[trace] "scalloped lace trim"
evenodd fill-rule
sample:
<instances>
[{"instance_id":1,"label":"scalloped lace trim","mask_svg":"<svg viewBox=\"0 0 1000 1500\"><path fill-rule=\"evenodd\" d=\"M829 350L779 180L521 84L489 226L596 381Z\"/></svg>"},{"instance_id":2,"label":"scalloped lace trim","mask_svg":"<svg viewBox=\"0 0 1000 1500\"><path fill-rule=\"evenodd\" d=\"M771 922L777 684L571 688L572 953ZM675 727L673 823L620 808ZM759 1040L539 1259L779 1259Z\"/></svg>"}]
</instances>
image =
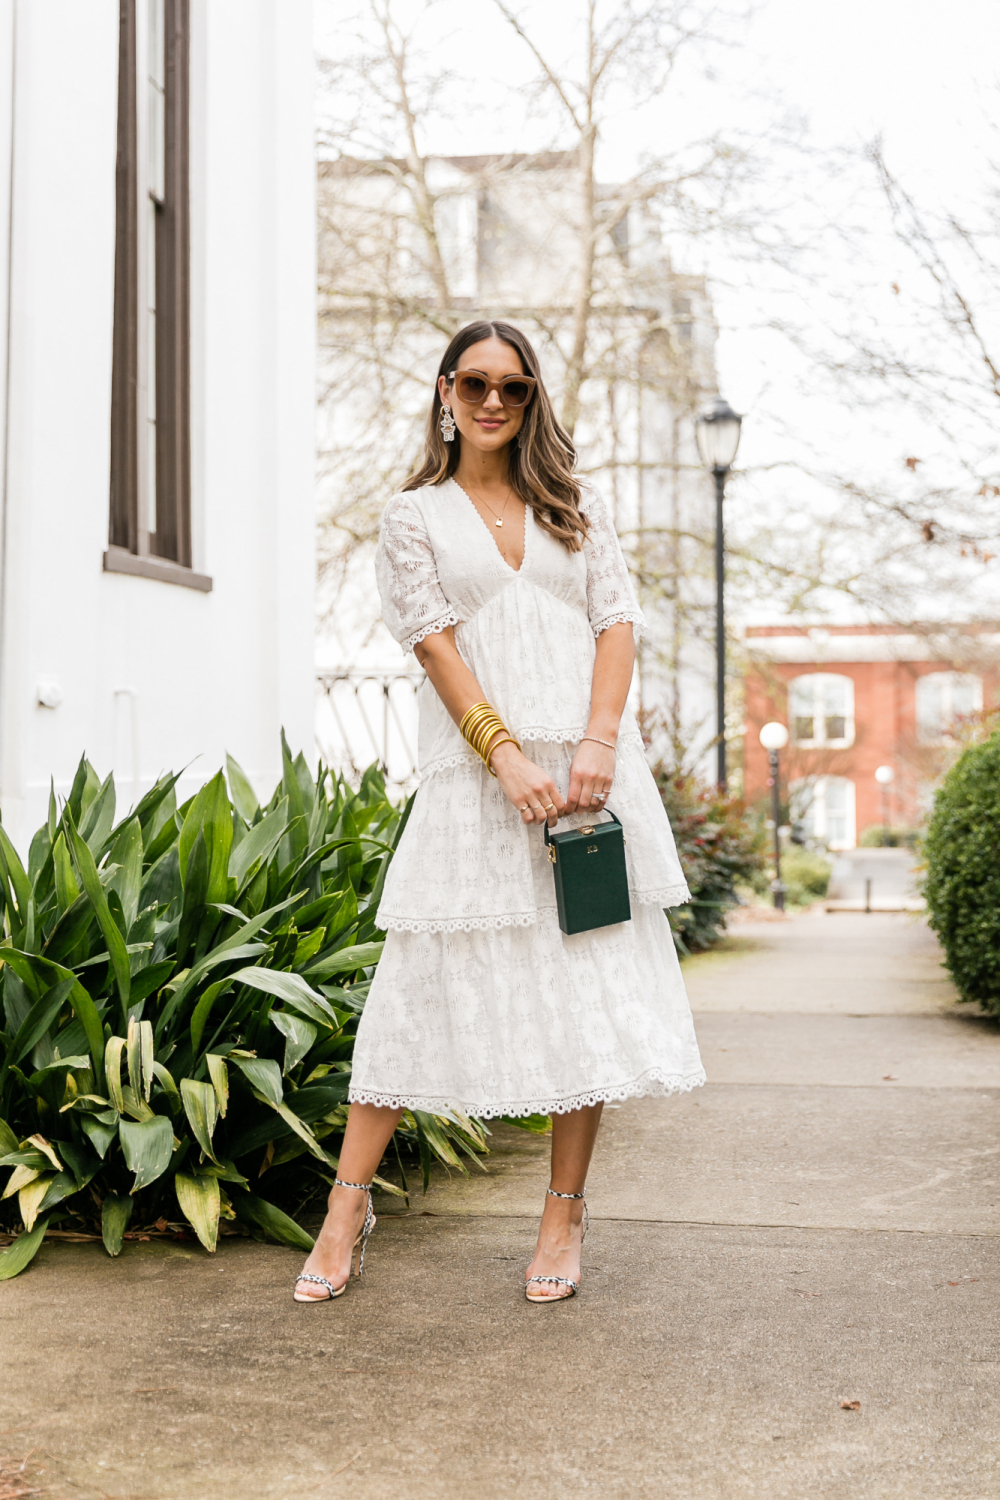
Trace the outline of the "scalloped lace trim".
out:
<instances>
[{"instance_id":1,"label":"scalloped lace trim","mask_svg":"<svg viewBox=\"0 0 1000 1500\"><path fill-rule=\"evenodd\" d=\"M537 911L528 911L495 916L466 917L443 919L410 919L388 915L383 919L380 912L376 918L376 925L380 930L413 933L446 933L484 931L515 927L529 927L537 921Z\"/></svg>"},{"instance_id":2,"label":"scalloped lace trim","mask_svg":"<svg viewBox=\"0 0 1000 1500\"><path fill-rule=\"evenodd\" d=\"M541 914L557 911L556 903L539 904L531 910L506 914L448 918L409 918L379 913L375 921L379 930L413 933L449 933L498 930L515 927L527 927L535 924ZM662 908L680 905L690 899L690 893L686 884L638 892L630 888L630 899L640 906L658 906Z\"/></svg>"},{"instance_id":3,"label":"scalloped lace trim","mask_svg":"<svg viewBox=\"0 0 1000 1500\"><path fill-rule=\"evenodd\" d=\"M384 1094L365 1089L349 1088L349 1101L384 1108L419 1110L427 1113L440 1114L458 1108L467 1115L482 1119L491 1119L506 1116L520 1117L535 1114L563 1114L602 1103L652 1096L667 1096L677 1093L685 1093L705 1084L707 1075L702 1067L689 1074L670 1073L654 1067L635 1079L622 1084L607 1086L565 1097L490 1101L459 1101L453 1098L399 1094Z\"/></svg>"},{"instance_id":4,"label":"scalloped lace trim","mask_svg":"<svg viewBox=\"0 0 1000 1500\"><path fill-rule=\"evenodd\" d=\"M691 899L689 889L686 884L682 884L648 891L636 892L630 889L630 898L641 905L672 907L684 904Z\"/></svg>"},{"instance_id":5,"label":"scalloped lace trim","mask_svg":"<svg viewBox=\"0 0 1000 1500\"><path fill-rule=\"evenodd\" d=\"M626 610L603 619L593 627L595 638L612 626L619 623L631 623L634 628L634 636L637 641L643 634L645 629L645 620L638 611L630 611Z\"/></svg>"},{"instance_id":6,"label":"scalloped lace trim","mask_svg":"<svg viewBox=\"0 0 1000 1500\"><path fill-rule=\"evenodd\" d=\"M407 637L403 643L403 650L412 651L414 646L432 634L441 632L450 627L457 626L460 622L458 617L454 610L449 610L447 614L438 620Z\"/></svg>"}]
</instances>

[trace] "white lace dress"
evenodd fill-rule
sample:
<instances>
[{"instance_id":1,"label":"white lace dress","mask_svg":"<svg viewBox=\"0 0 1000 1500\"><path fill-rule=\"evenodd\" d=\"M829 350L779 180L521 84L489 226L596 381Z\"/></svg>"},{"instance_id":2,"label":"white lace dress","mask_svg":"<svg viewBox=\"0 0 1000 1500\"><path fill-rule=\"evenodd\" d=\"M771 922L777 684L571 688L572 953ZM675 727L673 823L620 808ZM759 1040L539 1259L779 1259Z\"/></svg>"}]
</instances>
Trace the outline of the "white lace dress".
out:
<instances>
[{"instance_id":1,"label":"white lace dress","mask_svg":"<svg viewBox=\"0 0 1000 1500\"><path fill-rule=\"evenodd\" d=\"M628 708L622 718L613 786L607 802L624 825L632 921L566 937L558 926L553 878L540 827L527 827L461 735L428 679L419 690L419 791L386 881L377 919L387 939L358 1029L350 1092L353 1101L438 1112L454 1107L483 1118L562 1112L603 1101L692 1089L705 1079L676 952L663 909L689 899L669 824L647 764L634 716ZM565 796L572 758L587 727L596 635L618 621L643 625L614 529L602 501L590 493L583 500L591 531L581 552L570 553L526 512L523 565L513 571L466 493L450 480L390 499L383 517L376 566L385 622L407 652L430 634L453 625L459 652L527 755L548 772ZM562 827L594 819L579 813Z\"/></svg>"}]
</instances>

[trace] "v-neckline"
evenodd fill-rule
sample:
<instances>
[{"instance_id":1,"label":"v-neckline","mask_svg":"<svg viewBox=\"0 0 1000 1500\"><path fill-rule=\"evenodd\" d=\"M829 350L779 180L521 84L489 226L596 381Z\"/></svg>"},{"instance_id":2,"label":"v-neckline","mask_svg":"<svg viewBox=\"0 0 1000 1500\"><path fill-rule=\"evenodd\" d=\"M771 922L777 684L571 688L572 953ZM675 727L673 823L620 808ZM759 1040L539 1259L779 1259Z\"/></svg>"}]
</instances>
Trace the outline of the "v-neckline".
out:
<instances>
[{"instance_id":1,"label":"v-neckline","mask_svg":"<svg viewBox=\"0 0 1000 1500\"><path fill-rule=\"evenodd\" d=\"M487 533L502 563L513 575L517 576L523 571L527 558L528 516L530 508L527 504L524 505L523 520L522 557L520 567L514 568L503 555L492 529L482 516L469 493L462 487L456 479L452 478L452 481L466 500Z\"/></svg>"}]
</instances>

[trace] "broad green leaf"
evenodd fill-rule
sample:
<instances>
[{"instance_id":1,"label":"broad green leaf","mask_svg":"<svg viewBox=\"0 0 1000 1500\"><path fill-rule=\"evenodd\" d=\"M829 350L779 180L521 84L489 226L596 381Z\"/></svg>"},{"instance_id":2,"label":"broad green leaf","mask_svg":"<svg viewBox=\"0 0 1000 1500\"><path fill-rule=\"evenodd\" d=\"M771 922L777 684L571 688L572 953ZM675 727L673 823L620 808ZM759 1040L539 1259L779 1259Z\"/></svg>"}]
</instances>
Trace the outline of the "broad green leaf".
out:
<instances>
[{"instance_id":1,"label":"broad green leaf","mask_svg":"<svg viewBox=\"0 0 1000 1500\"><path fill-rule=\"evenodd\" d=\"M288 812L288 798L283 798L276 808L251 829L239 845L231 851L228 870L229 877L235 880L238 889L242 889L245 880L252 867L259 861L267 863L283 834L287 822Z\"/></svg>"},{"instance_id":2,"label":"broad green leaf","mask_svg":"<svg viewBox=\"0 0 1000 1500\"><path fill-rule=\"evenodd\" d=\"M89 1070L92 1062L88 1056L75 1055L63 1058L58 1057L53 1062L35 1070L32 1078L37 1078L62 1068L69 1070Z\"/></svg>"},{"instance_id":3,"label":"broad green leaf","mask_svg":"<svg viewBox=\"0 0 1000 1500\"><path fill-rule=\"evenodd\" d=\"M227 977L209 986L199 999L191 1017L190 1030L192 1048L195 1055L199 1051L204 1033L213 1005L220 995L232 986L233 981L231 977Z\"/></svg>"},{"instance_id":4,"label":"broad green leaf","mask_svg":"<svg viewBox=\"0 0 1000 1500\"><path fill-rule=\"evenodd\" d=\"M228 1078L228 1069L224 1057L212 1054L206 1054L206 1061L210 1078L216 1094L219 1114L224 1118L227 1111L229 1095Z\"/></svg>"},{"instance_id":5,"label":"broad green leaf","mask_svg":"<svg viewBox=\"0 0 1000 1500\"><path fill-rule=\"evenodd\" d=\"M61 913L69 910L80 896L80 889L75 877L64 834L60 831L53 847L54 876L58 906Z\"/></svg>"},{"instance_id":6,"label":"broad green leaf","mask_svg":"<svg viewBox=\"0 0 1000 1500\"><path fill-rule=\"evenodd\" d=\"M151 1091L153 1075L153 1031L150 1021L137 1021L135 1017L131 1016L128 1023L127 1042L127 1056L130 1087L137 1098L142 1097L148 1102Z\"/></svg>"},{"instance_id":7,"label":"broad green leaf","mask_svg":"<svg viewBox=\"0 0 1000 1500\"><path fill-rule=\"evenodd\" d=\"M162 1086L168 1098L169 1103L172 1110L181 1109L181 1100L175 1080L169 1070L162 1064L154 1060L152 1064L152 1074Z\"/></svg>"},{"instance_id":8,"label":"broad green leaf","mask_svg":"<svg viewBox=\"0 0 1000 1500\"><path fill-rule=\"evenodd\" d=\"M140 822L133 816L119 831L109 854L109 861L116 863L120 866L109 885L119 893L126 922L126 930L130 929L136 918L142 881L143 853L143 842Z\"/></svg>"},{"instance_id":9,"label":"broad green leaf","mask_svg":"<svg viewBox=\"0 0 1000 1500\"><path fill-rule=\"evenodd\" d=\"M18 1165L14 1169L2 1193L2 1199L6 1199L21 1191L27 1185L39 1178L42 1169L36 1166Z\"/></svg>"},{"instance_id":10,"label":"broad green leaf","mask_svg":"<svg viewBox=\"0 0 1000 1500\"><path fill-rule=\"evenodd\" d=\"M242 769L232 756L227 753L226 758L228 781L232 802L245 822L251 823L259 810L259 803L251 784Z\"/></svg>"},{"instance_id":11,"label":"broad green leaf","mask_svg":"<svg viewBox=\"0 0 1000 1500\"><path fill-rule=\"evenodd\" d=\"M112 1103L119 1113L124 1113L124 1103L121 1079L121 1061L122 1053L126 1046L126 1040L120 1037L113 1036L108 1039L105 1050L104 1063L107 1090Z\"/></svg>"},{"instance_id":12,"label":"broad green leaf","mask_svg":"<svg viewBox=\"0 0 1000 1500\"><path fill-rule=\"evenodd\" d=\"M0 1119L0 1156L5 1155L11 1151L15 1151L18 1146L17 1138L8 1124L2 1119Z\"/></svg>"},{"instance_id":13,"label":"broad green leaf","mask_svg":"<svg viewBox=\"0 0 1000 1500\"><path fill-rule=\"evenodd\" d=\"M20 1189L18 1196L19 1211L26 1231L30 1232L35 1222L41 1204L55 1175L51 1174L37 1177Z\"/></svg>"},{"instance_id":14,"label":"broad green leaf","mask_svg":"<svg viewBox=\"0 0 1000 1500\"><path fill-rule=\"evenodd\" d=\"M109 1194L104 1200L102 1207L102 1236L105 1247L109 1255L116 1257L122 1249L124 1234L132 1214L134 1199L130 1196L123 1197L116 1194Z\"/></svg>"},{"instance_id":15,"label":"broad green leaf","mask_svg":"<svg viewBox=\"0 0 1000 1500\"><path fill-rule=\"evenodd\" d=\"M286 1039L283 1067L283 1074L287 1075L305 1056L313 1046L319 1033L312 1023L291 1013L271 1010L270 1020Z\"/></svg>"},{"instance_id":16,"label":"broad green leaf","mask_svg":"<svg viewBox=\"0 0 1000 1500\"><path fill-rule=\"evenodd\" d=\"M212 1137L218 1115L218 1107L215 1091L211 1084L183 1077L179 1086L186 1116L194 1135L203 1152L214 1161L217 1160L212 1143Z\"/></svg>"},{"instance_id":17,"label":"broad green leaf","mask_svg":"<svg viewBox=\"0 0 1000 1500\"><path fill-rule=\"evenodd\" d=\"M177 1172L174 1179L177 1198L184 1216L192 1226L204 1247L211 1252L216 1251L221 1200L218 1176L211 1175L193 1176Z\"/></svg>"},{"instance_id":18,"label":"broad green leaf","mask_svg":"<svg viewBox=\"0 0 1000 1500\"><path fill-rule=\"evenodd\" d=\"M12 885L17 908L16 913L9 909L11 921L11 934L17 944L29 950L33 944L33 902L29 879L14 848L0 823L0 871L5 871ZM15 917L17 925L16 932L14 928Z\"/></svg>"},{"instance_id":19,"label":"broad green leaf","mask_svg":"<svg viewBox=\"0 0 1000 1500\"><path fill-rule=\"evenodd\" d=\"M306 971L303 977L308 981L316 982L327 979L336 974L350 972L376 964L384 948L384 941L379 941L346 947L315 965Z\"/></svg>"},{"instance_id":20,"label":"broad green leaf","mask_svg":"<svg viewBox=\"0 0 1000 1500\"><path fill-rule=\"evenodd\" d=\"M314 1239L287 1215L273 1205L251 1193L238 1192L233 1195L232 1206L237 1218L249 1226L260 1229L270 1240L308 1252L313 1248Z\"/></svg>"},{"instance_id":21,"label":"broad green leaf","mask_svg":"<svg viewBox=\"0 0 1000 1500\"><path fill-rule=\"evenodd\" d=\"M28 1137L28 1142L44 1155L58 1172L63 1169L63 1164L50 1142L43 1135L36 1134Z\"/></svg>"},{"instance_id":22,"label":"broad green leaf","mask_svg":"<svg viewBox=\"0 0 1000 1500\"><path fill-rule=\"evenodd\" d=\"M74 1173L68 1171L59 1173L49 1182L47 1190L39 1207L39 1212L46 1212L79 1191L81 1185L85 1185L100 1167L99 1159L95 1159L93 1169L85 1174L85 1182L81 1184Z\"/></svg>"},{"instance_id":23,"label":"broad green leaf","mask_svg":"<svg viewBox=\"0 0 1000 1500\"><path fill-rule=\"evenodd\" d=\"M328 1026L337 1027L338 1023L335 1014L322 995L313 990L301 975L258 967L244 968L230 977L235 982L239 982L279 998L303 1012L310 1018Z\"/></svg>"},{"instance_id":24,"label":"broad green leaf","mask_svg":"<svg viewBox=\"0 0 1000 1500\"><path fill-rule=\"evenodd\" d=\"M81 1126L98 1155L103 1159L118 1133L118 1123L111 1125L103 1123L93 1114L84 1113L79 1116Z\"/></svg>"},{"instance_id":25,"label":"broad green leaf","mask_svg":"<svg viewBox=\"0 0 1000 1500\"><path fill-rule=\"evenodd\" d=\"M18 1063L29 1053L49 1030L57 1018L74 984L73 975L68 978L61 980L45 991L41 998L35 1002L14 1038L10 1051L11 1060Z\"/></svg>"},{"instance_id":26,"label":"broad green leaf","mask_svg":"<svg viewBox=\"0 0 1000 1500\"><path fill-rule=\"evenodd\" d=\"M122 1089L124 1112L139 1121L145 1121L155 1116L154 1112L141 1095L134 1092L130 1086L126 1085Z\"/></svg>"},{"instance_id":27,"label":"broad green leaf","mask_svg":"<svg viewBox=\"0 0 1000 1500\"><path fill-rule=\"evenodd\" d=\"M248 1079L252 1086L262 1094L268 1103L277 1108L283 1102L283 1088L280 1068L275 1060L255 1058L251 1059L236 1058L237 1065Z\"/></svg>"},{"instance_id":28,"label":"broad green leaf","mask_svg":"<svg viewBox=\"0 0 1000 1500\"><path fill-rule=\"evenodd\" d=\"M130 967L125 941L111 913L90 848L69 821L68 826L71 850L85 890L93 906L107 946L121 1001L123 1016L127 1013L129 1001Z\"/></svg>"},{"instance_id":29,"label":"broad green leaf","mask_svg":"<svg viewBox=\"0 0 1000 1500\"><path fill-rule=\"evenodd\" d=\"M247 957L255 957L266 951L268 945L261 943L246 943L227 950L224 945L212 950L189 970L185 970L175 976L176 987L173 991L168 1002L163 1008L158 1021L156 1035L162 1036L167 1024L183 1001L212 968L224 963Z\"/></svg>"},{"instance_id":30,"label":"broad green leaf","mask_svg":"<svg viewBox=\"0 0 1000 1500\"><path fill-rule=\"evenodd\" d=\"M140 1122L122 1120L118 1128L126 1164L135 1175L132 1194L156 1180L169 1166L174 1147L174 1137L171 1123L166 1117L155 1115L150 1119Z\"/></svg>"},{"instance_id":31,"label":"broad green leaf","mask_svg":"<svg viewBox=\"0 0 1000 1500\"><path fill-rule=\"evenodd\" d=\"M40 1247L47 1227L47 1215L38 1219L31 1231L21 1234L7 1250L0 1253L0 1281L10 1279L18 1275L28 1266Z\"/></svg>"},{"instance_id":32,"label":"broad green leaf","mask_svg":"<svg viewBox=\"0 0 1000 1500\"><path fill-rule=\"evenodd\" d=\"M188 859L200 831L204 839L208 862L205 899L208 903L226 900L228 866L233 834L231 812L224 775L220 770L196 795L184 820L178 843L178 849L182 882L187 885Z\"/></svg>"},{"instance_id":33,"label":"broad green leaf","mask_svg":"<svg viewBox=\"0 0 1000 1500\"><path fill-rule=\"evenodd\" d=\"M151 1022L144 1020L139 1023L140 1042L141 1069L144 1082L143 1087L144 1096L147 1102L150 1098L153 1078L154 1048L153 1028Z\"/></svg>"},{"instance_id":34,"label":"broad green leaf","mask_svg":"<svg viewBox=\"0 0 1000 1500\"><path fill-rule=\"evenodd\" d=\"M79 821L79 833L90 849L95 859L99 856L113 825L116 803L116 798L112 772L100 787L95 798Z\"/></svg>"}]
</instances>

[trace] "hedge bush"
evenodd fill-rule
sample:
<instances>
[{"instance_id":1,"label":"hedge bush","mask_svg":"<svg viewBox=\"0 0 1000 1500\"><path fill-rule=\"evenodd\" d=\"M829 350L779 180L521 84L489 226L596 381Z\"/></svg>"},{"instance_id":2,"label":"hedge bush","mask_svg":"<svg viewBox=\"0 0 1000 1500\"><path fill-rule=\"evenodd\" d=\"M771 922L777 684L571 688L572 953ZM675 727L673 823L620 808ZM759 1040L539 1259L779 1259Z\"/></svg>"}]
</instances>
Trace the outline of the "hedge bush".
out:
<instances>
[{"instance_id":1,"label":"hedge bush","mask_svg":"<svg viewBox=\"0 0 1000 1500\"><path fill-rule=\"evenodd\" d=\"M388 864L407 814L390 802L377 767L367 770L357 792L321 767L316 778L283 741L283 778L263 809L236 762L177 809L174 774L165 777L116 823L114 785L83 760L64 806L51 796L48 819L33 837L26 869L0 827L0 1168L6 1168L0 1230L19 1236L0 1258L0 1281L29 1263L45 1233L100 1235L112 1256L128 1234L195 1234L209 1251L232 1226L305 1249L313 1242L295 1219L334 1179L357 1024L383 944L374 919ZM433 1157L455 1166L485 1150L485 1133L478 1121L406 1113L398 1133L420 1157L425 1179Z\"/></svg>"},{"instance_id":2,"label":"hedge bush","mask_svg":"<svg viewBox=\"0 0 1000 1500\"><path fill-rule=\"evenodd\" d=\"M807 906L826 897L832 868L832 862L817 851L793 845L782 852L781 863L782 880L785 887L785 899L787 907Z\"/></svg>"},{"instance_id":3,"label":"hedge bush","mask_svg":"<svg viewBox=\"0 0 1000 1500\"><path fill-rule=\"evenodd\" d=\"M927 867L925 890L930 924L942 942L948 967L963 1000L978 1002L987 1010L1000 1015L1000 733L994 733L987 741L966 750L949 773L935 797L934 807L923 849Z\"/></svg>"}]
</instances>

